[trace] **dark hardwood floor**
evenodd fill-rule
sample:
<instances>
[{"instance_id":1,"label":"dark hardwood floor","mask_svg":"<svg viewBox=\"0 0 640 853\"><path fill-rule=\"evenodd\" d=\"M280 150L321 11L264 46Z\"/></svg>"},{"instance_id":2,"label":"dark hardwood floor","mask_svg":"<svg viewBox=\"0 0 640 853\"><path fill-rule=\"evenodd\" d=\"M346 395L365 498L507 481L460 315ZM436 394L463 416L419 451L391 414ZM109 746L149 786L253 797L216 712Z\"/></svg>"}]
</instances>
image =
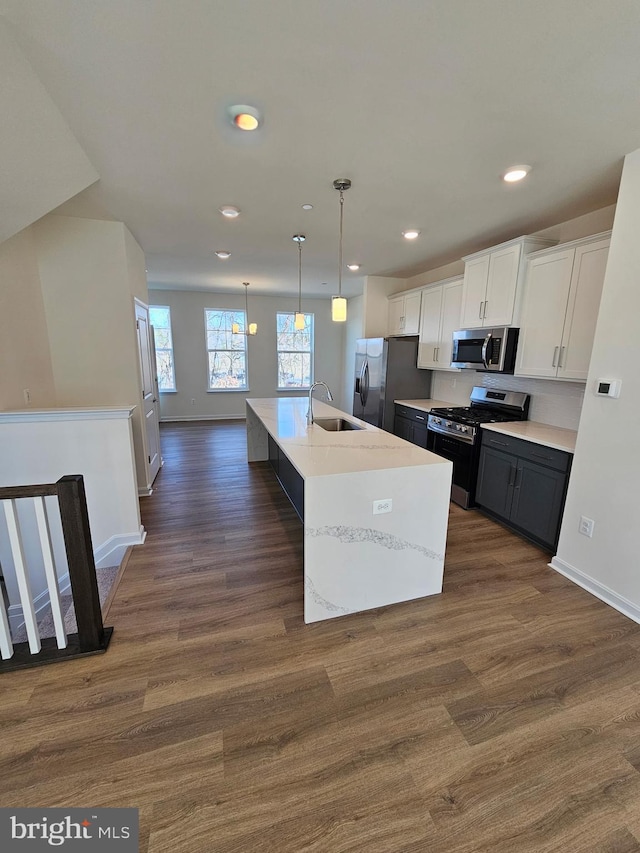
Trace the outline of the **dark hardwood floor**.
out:
<instances>
[{"instance_id":1,"label":"dark hardwood floor","mask_svg":"<svg viewBox=\"0 0 640 853\"><path fill-rule=\"evenodd\" d=\"M152 853L517 853L629 853L640 850L640 627L546 567L548 556L477 513L452 506L443 595L306 626L302 617L302 526L266 464L246 465L244 423L163 425L163 467L152 496L141 501L147 544L134 549L106 621L116 629L107 655L4 675L0 681L2 737L1 806L139 806L143 850Z\"/></svg>"}]
</instances>

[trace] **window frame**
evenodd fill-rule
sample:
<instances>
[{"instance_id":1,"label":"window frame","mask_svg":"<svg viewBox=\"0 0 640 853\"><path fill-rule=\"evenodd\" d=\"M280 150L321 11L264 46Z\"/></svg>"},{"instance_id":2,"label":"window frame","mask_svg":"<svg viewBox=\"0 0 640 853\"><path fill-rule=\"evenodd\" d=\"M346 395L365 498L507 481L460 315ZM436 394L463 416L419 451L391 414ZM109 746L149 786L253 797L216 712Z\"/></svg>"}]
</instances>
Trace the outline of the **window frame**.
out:
<instances>
[{"instance_id":1,"label":"window frame","mask_svg":"<svg viewBox=\"0 0 640 853\"><path fill-rule=\"evenodd\" d=\"M154 329L154 353L156 373L158 388L159 393L177 393L177 389L175 365L175 353L173 339L172 325L171 306L167 305L150 304L148 307L149 313L149 325ZM161 388L159 379L161 372L158 366L158 352L170 352L171 371L173 383L171 388ZM152 322L151 313L153 309L159 309L168 311L169 324L168 327L158 326ZM156 329L161 330L168 330L171 347L158 347L156 333Z\"/></svg>"},{"instance_id":2,"label":"window frame","mask_svg":"<svg viewBox=\"0 0 640 853\"><path fill-rule=\"evenodd\" d=\"M315 342L315 316L313 312L302 312L306 318L310 318L309 328L310 328L310 349L281 349L279 345L278 332L278 320L281 315L285 315L294 318L297 312L293 311L276 311L276 389L278 392L299 391L308 391L313 384L314 380ZM308 353L310 357L310 383L307 385L289 386L281 386L279 383L280 372L279 367L279 357L280 353L290 353L295 354L304 353ZM295 334L297 330L293 332Z\"/></svg>"},{"instance_id":3,"label":"window frame","mask_svg":"<svg viewBox=\"0 0 640 853\"><path fill-rule=\"evenodd\" d=\"M250 391L249 384L249 376L248 353L246 327L247 320L245 308L204 308L204 323L206 366L206 393L245 393ZM245 385L236 387L211 387L210 353L214 352L244 354ZM216 313L228 315L233 315L234 319L229 321L228 326L225 330L229 335L233 334L231 330L232 322L238 322L241 330L235 336L243 339L243 347L234 349L209 348L209 342L208 331L214 331L208 328L208 313Z\"/></svg>"}]
</instances>

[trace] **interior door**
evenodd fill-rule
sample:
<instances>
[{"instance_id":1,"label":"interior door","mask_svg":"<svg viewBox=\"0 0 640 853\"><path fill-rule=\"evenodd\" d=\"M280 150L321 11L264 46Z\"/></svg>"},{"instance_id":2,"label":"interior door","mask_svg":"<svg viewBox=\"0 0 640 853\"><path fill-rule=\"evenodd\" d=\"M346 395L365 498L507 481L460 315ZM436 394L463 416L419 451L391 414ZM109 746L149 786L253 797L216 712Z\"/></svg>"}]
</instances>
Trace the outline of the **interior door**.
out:
<instances>
[{"instance_id":1,"label":"interior door","mask_svg":"<svg viewBox=\"0 0 640 853\"><path fill-rule=\"evenodd\" d=\"M148 466L148 484L152 484L159 470L160 462L159 405L155 359L155 351L153 344L152 331L149 324L148 307L136 301L135 306L137 335L139 354L142 395L143 419L144 423Z\"/></svg>"}]
</instances>

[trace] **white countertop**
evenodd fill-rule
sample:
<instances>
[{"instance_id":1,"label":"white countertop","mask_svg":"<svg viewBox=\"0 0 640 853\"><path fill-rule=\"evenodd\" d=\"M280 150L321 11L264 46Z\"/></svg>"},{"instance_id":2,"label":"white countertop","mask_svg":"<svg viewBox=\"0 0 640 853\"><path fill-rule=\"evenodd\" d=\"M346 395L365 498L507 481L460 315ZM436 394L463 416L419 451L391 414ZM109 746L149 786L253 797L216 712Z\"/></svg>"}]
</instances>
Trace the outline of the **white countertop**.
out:
<instances>
[{"instance_id":1,"label":"white countertop","mask_svg":"<svg viewBox=\"0 0 640 853\"><path fill-rule=\"evenodd\" d=\"M512 422L488 424L482 424L482 428L563 451L574 453L577 435L577 431L557 427L533 421L522 421L520 422Z\"/></svg>"},{"instance_id":2,"label":"white countertop","mask_svg":"<svg viewBox=\"0 0 640 853\"><path fill-rule=\"evenodd\" d=\"M451 408L456 406L456 404L449 402L432 399L419 399L415 400L394 400L394 403L416 409L422 411L428 412L435 408Z\"/></svg>"},{"instance_id":3,"label":"white countertop","mask_svg":"<svg viewBox=\"0 0 640 853\"><path fill-rule=\"evenodd\" d=\"M451 465L447 460L341 411L319 400L314 399L314 417L342 417L363 427L362 429L336 432L326 431L316 424L307 427L306 416L308 405L308 397L259 398L247 398L247 403L304 478L418 466Z\"/></svg>"}]
</instances>

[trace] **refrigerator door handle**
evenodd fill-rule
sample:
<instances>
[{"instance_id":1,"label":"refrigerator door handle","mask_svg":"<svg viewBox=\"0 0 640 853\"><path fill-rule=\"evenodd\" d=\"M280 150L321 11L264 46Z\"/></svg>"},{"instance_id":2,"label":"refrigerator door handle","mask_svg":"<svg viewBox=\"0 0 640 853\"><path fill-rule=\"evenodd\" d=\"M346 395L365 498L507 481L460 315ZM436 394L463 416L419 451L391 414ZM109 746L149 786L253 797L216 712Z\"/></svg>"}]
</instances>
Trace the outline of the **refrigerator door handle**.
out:
<instances>
[{"instance_id":1,"label":"refrigerator door handle","mask_svg":"<svg viewBox=\"0 0 640 853\"><path fill-rule=\"evenodd\" d=\"M365 360L363 370L363 380L364 386L361 392L361 398L363 398L363 406L366 406L366 404L369 392L369 370L368 361Z\"/></svg>"},{"instance_id":2,"label":"refrigerator door handle","mask_svg":"<svg viewBox=\"0 0 640 853\"><path fill-rule=\"evenodd\" d=\"M356 391L359 396L361 405L364 407L364 399L363 395L364 387L364 377L366 362L366 357L362 363L360 371L360 376L356 380Z\"/></svg>"}]
</instances>

